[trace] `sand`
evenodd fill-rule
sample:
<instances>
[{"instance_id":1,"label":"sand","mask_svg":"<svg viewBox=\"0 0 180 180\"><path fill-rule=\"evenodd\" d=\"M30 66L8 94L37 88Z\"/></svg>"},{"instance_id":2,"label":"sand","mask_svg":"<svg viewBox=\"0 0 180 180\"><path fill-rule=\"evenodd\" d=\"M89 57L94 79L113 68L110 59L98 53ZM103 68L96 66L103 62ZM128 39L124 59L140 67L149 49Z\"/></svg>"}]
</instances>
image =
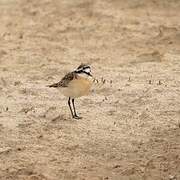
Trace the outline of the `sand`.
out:
<instances>
[{"instance_id":1,"label":"sand","mask_svg":"<svg viewBox=\"0 0 180 180\"><path fill-rule=\"evenodd\" d=\"M0 0L0 133L0 179L5 180L176 180L180 179L180 0L174 0L99 0L95 1L91 0ZM84 119L78 120L72 119L67 105L67 99L58 90L46 87L47 85L58 81L68 72L75 69L81 62L90 64L95 78L99 80L93 87L90 95L76 100L77 110ZM107 81L103 85L101 81L102 77Z\"/></svg>"}]
</instances>

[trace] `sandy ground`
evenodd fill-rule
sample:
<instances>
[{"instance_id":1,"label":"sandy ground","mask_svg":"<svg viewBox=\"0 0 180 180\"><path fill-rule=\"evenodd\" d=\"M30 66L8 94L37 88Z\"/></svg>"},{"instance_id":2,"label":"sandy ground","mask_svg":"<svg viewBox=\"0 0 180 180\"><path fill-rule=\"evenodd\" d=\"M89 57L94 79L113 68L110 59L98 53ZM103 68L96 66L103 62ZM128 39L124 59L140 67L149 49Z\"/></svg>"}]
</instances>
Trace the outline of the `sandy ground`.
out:
<instances>
[{"instance_id":1,"label":"sandy ground","mask_svg":"<svg viewBox=\"0 0 180 180\"><path fill-rule=\"evenodd\" d=\"M0 0L0 145L0 179L5 180L109 180L180 180L180 175L180 0L95 0L33 0ZM71 118L67 103L67 99L55 89L49 89L46 85L59 81L65 73L77 67L82 62L86 62L91 64L94 76L99 80L103 77L107 81L103 86L101 82L94 85L91 94L76 101L78 111L83 118L77 121Z\"/></svg>"}]
</instances>

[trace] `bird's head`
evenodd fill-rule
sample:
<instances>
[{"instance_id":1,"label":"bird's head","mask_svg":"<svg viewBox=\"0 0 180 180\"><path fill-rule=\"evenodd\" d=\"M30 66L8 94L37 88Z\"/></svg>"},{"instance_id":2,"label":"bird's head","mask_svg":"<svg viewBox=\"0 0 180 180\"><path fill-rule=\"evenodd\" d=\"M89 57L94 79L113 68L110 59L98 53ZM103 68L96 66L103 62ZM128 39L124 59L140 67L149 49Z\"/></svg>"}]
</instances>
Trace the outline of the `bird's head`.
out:
<instances>
[{"instance_id":1,"label":"bird's head","mask_svg":"<svg viewBox=\"0 0 180 180\"><path fill-rule=\"evenodd\" d=\"M82 65L79 65L77 69L76 68L75 73L79 74L80 75L91 76L92 77L91 71L91 67L89 65L85 64L80 64Z\"/></svg>"}]
</instances>

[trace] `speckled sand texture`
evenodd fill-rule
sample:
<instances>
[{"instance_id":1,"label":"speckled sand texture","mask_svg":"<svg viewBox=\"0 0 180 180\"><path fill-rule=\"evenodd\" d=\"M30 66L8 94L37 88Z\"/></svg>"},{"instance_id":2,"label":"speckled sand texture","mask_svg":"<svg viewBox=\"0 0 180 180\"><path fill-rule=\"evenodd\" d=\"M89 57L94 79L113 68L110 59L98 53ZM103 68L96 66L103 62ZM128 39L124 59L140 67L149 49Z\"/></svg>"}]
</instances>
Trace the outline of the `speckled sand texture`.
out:
<instances>
[{"instance_id":1,"label":"speckled sand texture","mask_svg":"<svg viewBox=\"0 0 180 180\"><path fill-rule=\"evenodd\" d=\"M174 0L31 0L0 0L0 180L176 180L180 179L180 0ZM84 118L78 121L71 118L66 99L60 92L46 86L58 81L69 71L77 67L81 62L90 63L94 75L101 83L95 84L90 95L76 100L77 110ZM102 86L101 80L102 76L106 81Z\"/></svg>"}]
</instances>

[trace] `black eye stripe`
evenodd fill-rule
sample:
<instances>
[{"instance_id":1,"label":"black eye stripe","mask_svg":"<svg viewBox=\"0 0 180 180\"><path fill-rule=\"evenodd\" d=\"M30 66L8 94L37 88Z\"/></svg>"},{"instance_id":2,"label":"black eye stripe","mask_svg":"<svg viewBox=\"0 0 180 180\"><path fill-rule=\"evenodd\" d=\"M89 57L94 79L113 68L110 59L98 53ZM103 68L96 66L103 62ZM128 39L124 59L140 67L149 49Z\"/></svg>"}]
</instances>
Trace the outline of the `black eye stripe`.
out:
<instances>
[{"instance_id":1,"label":"black eye stripe","mask_svg":"<svg viewBox=\"0 0 180 180\"><path fill-rule=\"evenodd\" d=\"M75 70L76 73L85 73L86 74L91 72L91 70L90 66L84 66Z\"/></svg>"},{"instance_id":2,"label":"black eye stripe","mask_svg":"<svg viewBox=\"0 0 180 180\"><path fill-rule=\"evenodd\" d=\"M84 73L90 76L93 76L89 73L91 72L87 72L83 70L77 70L79 71L74 71L79 74Z\"/></svg>"},{"instance_id":3,"label":"black eye stripe","mask_svg":"<svg viewBox=\"0 0 180 180\"><path fill-rule=\"evenodd\" d=\"M83 67L83 69L90 69L90 67L88 65L87 67Z\"/></svg>"}]
</instances>

